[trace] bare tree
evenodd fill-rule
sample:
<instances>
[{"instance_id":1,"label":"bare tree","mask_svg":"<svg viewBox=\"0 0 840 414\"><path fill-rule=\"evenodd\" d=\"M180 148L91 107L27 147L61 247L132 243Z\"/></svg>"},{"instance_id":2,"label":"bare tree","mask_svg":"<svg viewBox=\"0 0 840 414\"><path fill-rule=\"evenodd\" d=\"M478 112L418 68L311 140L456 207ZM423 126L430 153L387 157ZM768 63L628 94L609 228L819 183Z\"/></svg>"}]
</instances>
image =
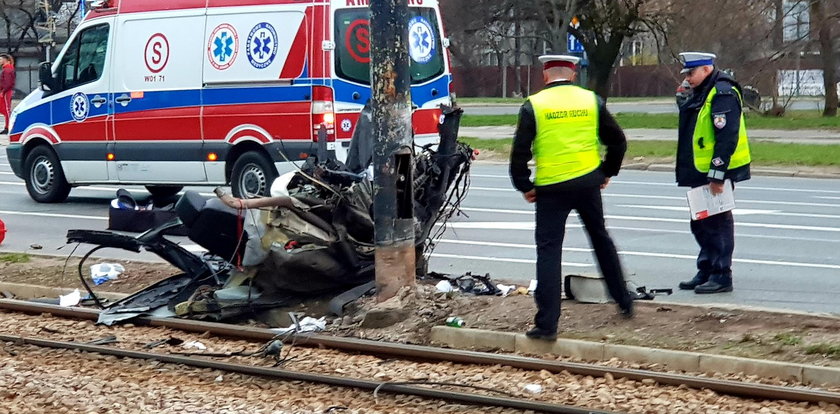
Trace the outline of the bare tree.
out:
<instances>
[{"instance_id":1,"label":"bare tree","mask_svg":"<svg viewBox=\"0 0 840 414\"><path fill-rule=\"evenodd\" d=\"M578 0L578 15L580 22L579 28L568 27L568 31L576 36L583 45L589 59L589 65L587 69L589 88L605 99L609 97L610 78L625 39L647 30L657 19L658 9L655 2L647 0Z\"/></svg>"},{"instance_id":2,"label":"bare tree","mask_svg":"<svg viewBox=\"0 0 840 414\"><path fill-rule=\"evenodd\" d=\"M45 23L52 16L55 20L57 25L63 25L67 34L61 37L68 37L77 24L77 16L79 9L79 2L67 2L63 0L47 0L51 11L49 17L43 8L44 0L0 0L0 37L0 46L9 53L16 54L23 48L36 48L43 54L49 44L39 42L40 38L48 33L39 29L39 25Z\"/></svg>"},{"instance_id":3,"label":"bare tree","mask_svg":"<svg viewBox=\"0 0 840 414\"><path fill-rule=\"evenodd\" d=\"M837 116L838 110L837 77L837 59L832 32L833 27L837 24L840 19L837 14L831 15L826 10L828 1L822 0L810 0L810 9L813 17L812 22L816 27L818 32L818 39L823 71L823 78L825 93L825 107L822 115L829 117L833 117Z\"/></svg>"}]
</instances>

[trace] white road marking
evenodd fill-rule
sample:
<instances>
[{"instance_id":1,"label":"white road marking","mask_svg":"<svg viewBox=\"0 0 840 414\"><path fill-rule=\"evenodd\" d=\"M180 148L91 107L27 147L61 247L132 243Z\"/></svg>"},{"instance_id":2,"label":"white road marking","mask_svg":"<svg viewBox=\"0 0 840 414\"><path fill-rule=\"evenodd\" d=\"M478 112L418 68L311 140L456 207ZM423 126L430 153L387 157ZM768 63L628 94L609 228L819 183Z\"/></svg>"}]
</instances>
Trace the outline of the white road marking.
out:
<instances>
[{"instance_id":1,"label":"white road marking","mask_svg":"<svg viewBox=\"0 0 840 414\"><path fill-rule=\"evenodd\" d=\"M94 220L108 220L108 217L94 216L73 215L69 214L50 213L32 212L20 212L16 211L0 210L0 214L9 215L34 216L38 217L61 218L85 219Z\"/></svg>"},{"instance_id":2,"label":"white road marking","mask_svg":"<svg viewBox=\"0 0 840 414\"><path fill-rule=\"evenodd\" d=\"M797 206L820 207L825 207L840 208L840 204L811 203L807 202L774 201L764 200L760 200L738 199L737 203L776 205ZM675 200L686 201L686 196L668 196L648 195L626 194L603 192L601 197L610 198L632 198L643 199L666 200ZM477 187L471 186L469 190L474 191L503 192L518 193L513 189L509 189L485 187Z\"/></svg>"},{"instance_id":3,"label":"white road marking","mask_svg":"<svg viewBox=\"0 0 840 414\"><path fill-rule=\"evenodd\" d=\"M831 239L807 237L793 237L781 235L762 235L738 233L736 235L737 239L744 238L752 238L777 240L783 240L832 243L840 243L840 239ZM609 225L607 230L642 232L657 233L678 234L688 235L692 233L688 230L676 230L656 228L644 228L620 226ZM567 223L567 228L583 228L583 226L578 224ZM688 219L683 222L688 223ZM524 230L534 230L532 228ZM534 213L526 212L532 215ZM575 214L573 212L570 216Z\"/></svg>"},{"instance_id":4,"label":"white road marking","mask_svg":"<svg viewBox=\"0 0 840 414\"><path fill-rule=\"evenodd\" d=\"M129 191L133 191L140 192L147 195L147 191L143 188L138 187L134 186L120 187L113 187L91 186L81 186L75 188L81 190L105 191L113 193L122 188L128 189ZM0 185L25 186L25 182L0 182ZM200 195L207 197L216 197L214 193L210 192L199 192Z\"/></svg>"},{"instance_id":5,"label":"white road marking","mask_svg":"<svg viewBox=\"0 0 840 414\"><path fill-rule=\"evenodd\" d=\"M840 215L817 214L801 213L789 213L776 210L759 210L735 208L732 214L739 215L769 215L776 216L799 217L813 218L836 219L840 219ZM618 207L622 207L640 209L664 210L688 212L688 207L672 206L661 206L639 205L629 205L619 204Z\"/></svg>"},{"instance_id":6,"label":"white road marking","mask_svg":"<svg viewBox=\"0 0 840 414\"><path fill-rule=\"evenodd\" d=\"M754 186L747 184L736 184L736 190L754 190L761 191L784 192L820 193L827 194L840 194L840 190L829 190L811 189L791 188L769 187ZM676 182L665 183L659 182L634 181L620 180L612 180L610 184L623 184L649 186L660 186L676 188L683 188L681 187L677 187ZM487 178L510 179L510 177L506 175L480 174L471 173L470 176L480 178ZM840 199L839 197L834 199Z\"/></svg>"},{"instance_id":7,"label":"white road marking","mask_svg":"<svg viewBox=\"0 0 840 414\"><path fill-rule=\"evenodd\" d=\"M761 260L737 258L733 258L733 262L740 263L773 265L780 266L831 269L840 269L840 265L815 263ZM536 245L528 244L506 243L461 240L441 239L437 243L444 243L466 245L472 245L494 247L536 249ZM650 252L628 251L618 251L619 254L625 256L633 256L675 259L696 260L696 256L676 254ZM574 248L564 248L563 251L587 252L591 252L591 249Z\"/></svg>"},{"instance_id":8,"label":"white road marking","mask_svg":"<svg viewBox=\"0 0 840 414\"><path fill-rule=\"evenodd\" d=\"M498 230L534 230L534 222L448 222L447 226L457 229L475 229ZM774 224L754 223L736 222L736 227L749 227L773 229L786 230L796 230L830 232L840 232L840 228L836 227L825 227L794 225ZM687 223L689 219L677 219L627 216L606 215L604 219L614 220L656 222L681 223ZM612 225L607 228L614 228Z\"/></svg>"},{"instance_id":9,"label":"white road marking","mask_svg":"<svg viewBox=\"0 0 840 414\"><path fill-rule=\"evenodd\" d=\"M457 255L437 253L432 253L431 257L455 259L474 260L515 263L530 264L535 264L537 260L531 259L517 259L509 258L491 257L475 256ZM590 267L595 266L592 264L579 263L569 262L562 262L561 265L571 267Z\"/></svg>"}]
</instances>

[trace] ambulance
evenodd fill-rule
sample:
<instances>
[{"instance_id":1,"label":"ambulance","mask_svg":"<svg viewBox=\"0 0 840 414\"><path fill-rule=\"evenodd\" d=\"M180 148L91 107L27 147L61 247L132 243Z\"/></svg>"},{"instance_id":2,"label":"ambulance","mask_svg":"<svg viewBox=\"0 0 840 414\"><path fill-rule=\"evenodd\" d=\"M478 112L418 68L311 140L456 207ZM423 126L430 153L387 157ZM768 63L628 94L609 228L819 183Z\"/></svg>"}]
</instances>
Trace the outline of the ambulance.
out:
<instances>
[{"instance_id":1,"label":"ambulance","mask_svg":"<svg viewBox=\"0 0 840 414\"><path fill-rule=\"evenodd\" d=\"M38 202L62 202L73 187L94 184L144 185L154 195L173 195L186 185L231 185L234 195L248 197L266 194L284 163L300 160L316 152L318 131L324 126L329 148L345 152L362 108L370 96L370 43L368 0L97 0L53 63L41 65L41 85L14 109L7 154L14 173L25 181L28 194ZM436 142L440 105L450 103L451 73L437 0L409 0L408 25L413 126L416 145Z\"/></svg>"}]
</instances>

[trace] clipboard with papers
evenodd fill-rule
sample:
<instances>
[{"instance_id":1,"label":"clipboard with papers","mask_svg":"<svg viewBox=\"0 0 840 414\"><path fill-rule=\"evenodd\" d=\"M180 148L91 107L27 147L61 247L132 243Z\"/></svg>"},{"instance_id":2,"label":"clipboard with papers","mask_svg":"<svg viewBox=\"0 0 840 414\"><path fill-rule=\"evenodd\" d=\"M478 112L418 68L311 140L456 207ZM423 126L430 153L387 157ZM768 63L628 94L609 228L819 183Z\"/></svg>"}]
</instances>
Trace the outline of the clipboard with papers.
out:
<instances>
[{"instance_id":1,"label":"clipboard with papers","mask_svg":"<svg viewBox=\"0 0 840 414\"><path fill-rule=\"evenodd\" d=\"M715 195L711 193L709 184L693 188L687 192L687 200L692 220L701 220L714 215L733 210L735 206L734 193L731 182L727 179L724 183L724 189L722 193Z\"/></svg>"}]
</instances>

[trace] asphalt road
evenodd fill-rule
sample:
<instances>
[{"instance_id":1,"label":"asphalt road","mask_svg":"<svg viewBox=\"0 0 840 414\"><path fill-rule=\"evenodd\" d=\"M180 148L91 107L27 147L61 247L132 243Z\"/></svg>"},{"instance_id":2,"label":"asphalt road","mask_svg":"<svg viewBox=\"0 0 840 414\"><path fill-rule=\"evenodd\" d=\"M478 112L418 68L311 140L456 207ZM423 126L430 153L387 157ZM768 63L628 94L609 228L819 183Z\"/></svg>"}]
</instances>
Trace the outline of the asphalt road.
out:
<instances>
[{"instance_id":1,"label":"asphalt road","mask_svg":"<svg viewBox=\"0 0 840 414\"><path fill-rule=\"evenodd\" d=\"M737 237L734 267L735 292L705 296L679 291L664 300L686 303L727 303L808 311L840 313L840 257L837 253L840 242L840 180L763 177L756 177L737 188L736 232ZM697 248L689 230L685 191L676 187L671 173L624 171L603 194L608 226L619 249L628 278L649 288L675 288L678 281L693 276ZM463 206L464 215L454 218L434 252L429 269L457 274L469 271L481 274L490 273L493 279L515 281L525 284L534 277L533 210L510 185L506 165L478 164L473 167L472 186ZM74 189L67 202L60 204L37 204L29 198L22 182L10 172L5 153L0 150L0 216L9 230L0 250L69 255L73 246L66 246L64 238L68 228L103 229L107 228L107 209L117 187L99 186ZM569 221L563 256L563 273L596 274L597 269L585 235L576 217L572 216ZM148 253L136 254L115 250L102 250L103 256L142 260L158 260ZM189 247L193 244L185 238L175 238ZM82 247L74 254L81 255L90 247ZM32 250L31 244L40 244L44 249ZM138 196L145 193L136 187Z\"/></svg>"},{"instance_id":2,"label":"asphalt road","mask_svg":"<svg viewBox=\"0 0 840 414\"><path fill-rule=\"evenodd\" d=\"M617 113L621 112L630 113L678 113L675 102L650 101L652 102L607 102L608 110L612 113ZM496 105L492 104L472 105L462 105L466 115L502 115L517 114L519 110L519 105ZM788 108L790 110L822 110L824 102L816 100L798 100L792 102Z\"/></svg>"}]
</instances>

